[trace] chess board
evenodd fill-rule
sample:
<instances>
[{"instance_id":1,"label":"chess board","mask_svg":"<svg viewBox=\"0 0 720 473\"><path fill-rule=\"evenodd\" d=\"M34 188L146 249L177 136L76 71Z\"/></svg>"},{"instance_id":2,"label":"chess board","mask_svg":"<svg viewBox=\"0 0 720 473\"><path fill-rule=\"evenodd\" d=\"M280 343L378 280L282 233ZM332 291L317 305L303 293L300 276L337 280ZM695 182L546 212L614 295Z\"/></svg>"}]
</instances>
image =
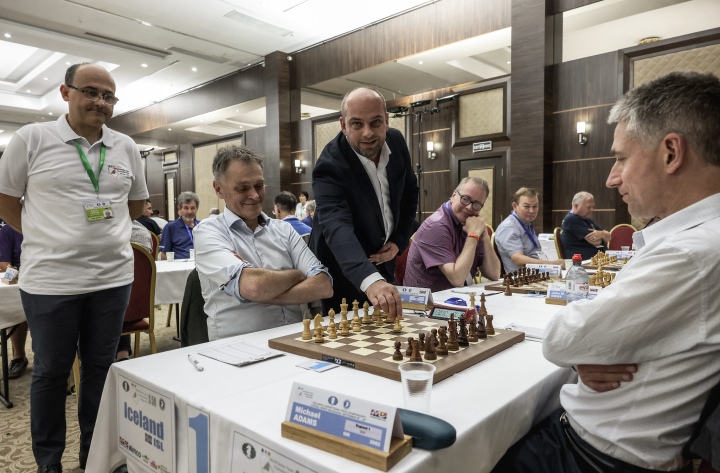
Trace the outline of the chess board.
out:
<instances>
[{"instance_id":1,"label":"chess board","mask_svg":"<svg viewBox=\"0 0 720 473\"><path fill-rule=\"evenodd\" d=\"M617 271L623 268L626 264L627 260L621 260L614 263L608 264L602 266L603 270L612 270ZM600 266L593 264L590 263L586 264L582 264L583 268L597 270Z\"/></svg>"},{"instance_id":2,"label":"chess board","mask_svg":"<svg viewBox=\"0 0 720 473\"><path fill-rule=\"evenodd\" d=\"M324 343L316 343L313 339L304 341L299 333L269 340L269 347L307 357L331 362L399 381L401 377L397 366L409 360L405 353L408 337L418 338L420 332L430 333L433 328L438 329L447 323L439 320L405 315L401 323L403 327L401 333L393 333L393 324L384 325L370 324L362 326L361 332L350 332L350 336L343 336L338 332L337 339L329 339L326 334ZM451 352L446 356L438 355L437 360L426 360L436 366L433 383L437 383L523 340L525 334L520 332L495 329L496 334L478 342L470 343L470 347L460 347L459 351ZM394 345L396 341L402 341L401 350L404 356L403 362L391 359L395 350Z\"/></svg>"},{"instance_id":3,"label":"chess board","mask_svg":"<svg viewBox=\"0 0 720 473\"><path fill-rule=\"evenodd\" d=\"M511 293L516 294L524 294L547 293L549 283L558 282L562 281L559 279L549 279L551 280L541 281L529 284L520 284L518 287L510 286ZM505 287L501 280L500 282L485 286L485 290L490 291L505 291ZM501 297L499 295L495 297Z\"/></svg>"}]
</instances>

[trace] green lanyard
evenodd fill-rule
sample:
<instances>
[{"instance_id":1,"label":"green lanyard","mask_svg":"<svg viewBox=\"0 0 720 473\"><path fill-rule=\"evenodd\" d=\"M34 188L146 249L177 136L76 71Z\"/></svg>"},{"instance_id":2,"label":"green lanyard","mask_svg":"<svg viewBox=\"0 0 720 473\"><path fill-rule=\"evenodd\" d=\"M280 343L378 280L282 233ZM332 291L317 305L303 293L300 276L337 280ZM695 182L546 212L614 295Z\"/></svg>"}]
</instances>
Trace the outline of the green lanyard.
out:
<instances>
[{"instance_id":1,"label":"green lanyard","mask_svg":"<svg viewBox=\"0 0 720 473\"><path fill-rule=\"evenodd\" d=\"M96 176L91 167L86 156L83 151L76 139L74 142L76 146L78 152L83 165L90 179L93 184L96 194L99 194L99 177L103 167L105 160L106 147L103 142L101 145L100 159L98 172Z\"/></svg>"}]
</instances>

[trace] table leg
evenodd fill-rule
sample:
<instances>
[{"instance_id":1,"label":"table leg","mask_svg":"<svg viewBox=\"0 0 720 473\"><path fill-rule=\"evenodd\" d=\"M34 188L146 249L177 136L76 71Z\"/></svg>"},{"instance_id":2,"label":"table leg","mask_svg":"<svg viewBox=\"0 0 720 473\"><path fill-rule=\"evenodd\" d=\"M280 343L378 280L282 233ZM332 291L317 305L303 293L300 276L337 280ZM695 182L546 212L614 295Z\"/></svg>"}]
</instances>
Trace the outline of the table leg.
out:
<instances>
[{"instance_id":1,"label":"table leg","mask_svg":"<svg viewBox=\"0 0 720 473\"><path fill-rule=\"evenodd\" d=\"M12 408L13 406L9 399L9 382L8 353L7 348L8 338L6 328L0 329L0 348L2 360L3 387L4 391L0 395L0 402L6 406L6 408Z\"/></svg>"},{"instance_id":2,"label":"table leg","mask_svg":"<svg viewBox=\"0 0 720 473\"><path fill-rule=\"evenodd\" d=\"M179 334L180 319L179 304L176 303L175 306L176 329L176 336L173 337L173 340L180 342L180 332Z\"/></svg>"}]
</instances>

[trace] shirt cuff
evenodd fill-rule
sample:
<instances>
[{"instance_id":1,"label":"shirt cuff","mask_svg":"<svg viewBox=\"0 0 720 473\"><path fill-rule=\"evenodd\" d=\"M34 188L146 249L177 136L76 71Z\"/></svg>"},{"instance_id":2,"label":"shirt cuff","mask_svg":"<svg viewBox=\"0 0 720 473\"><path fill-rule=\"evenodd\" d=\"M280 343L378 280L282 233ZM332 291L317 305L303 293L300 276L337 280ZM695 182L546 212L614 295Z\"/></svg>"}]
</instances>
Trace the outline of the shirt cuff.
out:
<instances>
[{"instance_id":1,"label":"shirt cuff","mask_svg":"<svg viewBox=\"0 0 720 473\"><path fill-rule=\"evenodd\" d=\"M244 268L253 268L254 266L250 263L242 262L236 269L229 281L220 287L223 292L229 296L234 297L242 302L248 301L240 295L239 290L239 279L241 275Z\"/></svg>"},{"instance_id":2,"label":"shirt cuff","mask_svg":"<svg viewBox=\"0 0 720 473\"><path fill-rule=\"evenodd\" d=\"M380 273L376 272L366 277L362 282L360 286L360 290L363 292L366 292L370 285L379 280L385 280Z\"/></svg>"},{"instance_id":3,"label":"shirt cuff","mask_svg":"<svg viewBox=\"0 0 720 473\"><path fill-rule=\"evenodd\" d=\"M328 270L323 264L317 264L319 265L314 265L310 268L306 274L306 280L321 273L325 273L329 278L332 287L333 284L333 279Z\"/></svg>"}]
</instances>

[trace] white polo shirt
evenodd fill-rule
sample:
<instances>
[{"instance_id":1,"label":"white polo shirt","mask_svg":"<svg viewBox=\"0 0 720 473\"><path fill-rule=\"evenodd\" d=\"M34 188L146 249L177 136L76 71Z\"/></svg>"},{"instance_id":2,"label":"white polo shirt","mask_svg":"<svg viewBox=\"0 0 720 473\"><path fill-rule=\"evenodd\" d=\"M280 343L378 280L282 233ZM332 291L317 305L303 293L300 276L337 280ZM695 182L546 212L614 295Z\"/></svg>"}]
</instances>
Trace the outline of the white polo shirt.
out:
<instances>
[{"instance_id":1,"label":"white polo shirt","mask_svg":"<svg viewBox=\"0 0 720 473\"><path fill-rule=\"evenodd\" d=\"M129 284L133 281L133 254L130 246L131 224L127 200L143 200L149 197L144 177L139 150L130 137L103 126L101 139L92 145L72 131L64 114L55 122L28 125L19 130L10 141L0 161L0 193L15 197L25 197L22 213L23 238L19 287L30 294L57 295L71 295L97 291ZM87 221L84 204L98 200L111 203L114 218L92 223ZM106 146L105 164L99 174L99 195L96 195L92 182L84 168L74 141L79 143L93 170L97 175L102 143Z\"/></svg>"}]
</instances>

